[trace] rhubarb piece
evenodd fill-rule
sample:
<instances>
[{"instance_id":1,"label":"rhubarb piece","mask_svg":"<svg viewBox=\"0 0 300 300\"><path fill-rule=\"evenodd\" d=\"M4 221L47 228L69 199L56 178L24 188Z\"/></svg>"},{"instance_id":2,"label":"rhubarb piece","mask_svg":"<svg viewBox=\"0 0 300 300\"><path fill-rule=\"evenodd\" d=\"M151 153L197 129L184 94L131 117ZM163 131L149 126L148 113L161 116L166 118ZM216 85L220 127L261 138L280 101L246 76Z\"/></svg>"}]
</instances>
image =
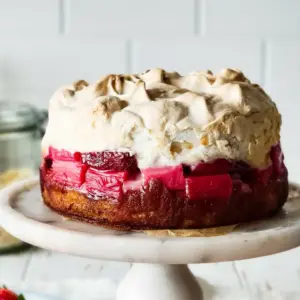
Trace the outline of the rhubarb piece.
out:
<instances>
[{"instance_id":1,"label":"rhubarb piece","mask_svg":"<svg viewBox=\"0 0 300 300\"><path fill-rule=\"evenodd\" d=\"M105 171L90 167L87 171L85 176L86 180L85 185L87 192L94 196L99 197L103 197L108 198L112 197L118 199L122 196L122 186L124 182L128 177L128 172L121 172Z\"/></svg>"},{"instance_id":2,"label":"rhubarb piece","mask_svg":"<svg viewBox=\"0 0 300 300\"><path fill-rule=\"evenodd\" d=\"M263 169L257 169L257 176L256 174L258 182L260 182L264 184L267 184L269 181L273 173L273 166L270 166L270 167Z\"/></svg>"},{"instance_id":3,"label":"rhubarb piece","mask_svg":"<svg viewBox=\"0 0 300 300\"><path fill-rule=\"evenodd\" d=\"M235 179L240 179L244 182L248 184L253 184L258 181L257 180L258 170L254 168L253 168L246 163L242 161L237 161L234 165L234 166L230 173L232 178Z\"/></svg>"},{"instance_id":4,"label":"rhubarb piece","mask_svg":"<svg viewBox=\"0 0 300 300\"><path fill-rule=\"evenodd\" d=\"M139 174L133 178L130 178L124 182L123 187L123 191L126 192L132 190L139 190L142 186L142 178L141 174Z\"/></svg>"},{"instance_id":5,"label":"rhubarb piece","mask_svg":"<svg viewBox=\"0 0 300 300\"><path fill-rule=\"evenodd\" d=\"M50 157L46 157L44 160L45 165L46 169L51 169L52 167L53 161Z\"/></svg>"},{"instance_id":6,"label":"rhubarb piece","mask_svg":"<svg viewBox=\"0 0 300 300\"><path fill-rule=\"evenodd\" d=\"M231 195L232 191L232 181L231 177L227 174L222 175L206 176L193 176L186 178L186 194L190 200L199 200L218 199L228 201Z\"/></svg>"},{"instance_id":7,"label":"rhubarb piece","mask_svg":"<svg viewBox=\"0 0 300 300\"><path fill-rule=\"evenodd\" d=\"M48 158L51 158L54 162L55 160L64 161L74 161L74 155L68 151L63 149L59 150L52 147L49 147L49 151Z\"/></svg>"},{"instance_id":8,"label":"rhubarb piece","mask_svg":"<svg viewBox=\"0 0 300 300\"><path fill-rule=\"evenodd\" d=\"M80 183L81 185L85 183L87 170L89 169L89 166L83 164L81 165L80 176Z\"/></svg>"},{"instance_id":9,"label":"rhubarb piece","mask_svg":"<svg viewBox=\"0 0 300 300\"><path fill-rule=\"evenodd\" d=\"M273 165L273 175L277 178L284 174L287 174L287 170L285 165L284 162L284 156L282 152L280 144L276 144L278 145L273 146L270 153L270 157L272 161Z\"/></svg>"},{"instance_id":10,"label":"rhubarb piece","mask_svg":"<svg viewBox=\"0 0 300 300\"><path fill-rule=\"evenodd\" d=\"M181 165L177 165L179 166L160 167L156 168L150 168L144 169L141 171L142 173L144 184L148 183L150 179L160 179L167 188L167 189L174 190L184 190L185 188L185 180L183 174L183 169Z\"/></svg>"},{"instance_id":11,"label":"rhubarb piece","mask_svg":"<svg viewBox=\"0 0 300 300\"><path fill-rule=\"evenodd\" d=\"M66 186L72 187L73 186L78 188L79 187L84 183L85 179L85 175L87 168L88 167L80 163L71 161L59 161L57 160L52 162L52 167L50 171L50 175L52 179Z\"/></svg>"},{"instance_id":12,"label":"rhubarb piece","mask_svg":"<svg viewBox=\"0 0 300 300\"><path fill-rule=\"evenodd\" d=\"M81 153L79 152L75 152L73 156L75 161L79 162L83 162L82 161Z\"/></svg>"},{"instance_id":13,"label":"rhubarb piece","mask_svg":"<svg viewBox=\"0 0 300 300\"><path fill-rule=\"evenodd\" d=\"M132 174L138 170L137 161L135 157L131 155L127 152L112 152L108 151L96 152L82 153L78 152L72 153L66 150L58 150L52 147L49 147L49 153L47 158L54 160L65 161L71 161L80 162L88 165L102 170L119 171L130 171Z\"/></svg>"},{"instance_id":14,"label":"rhubarb piece","mask_svg":"<svg viewBox=\"0 0 300 300\"><path fill-rule=\"evenodd\" d=\"M134 174L138 169L136 157L131 155L127 152L116 152L105 151L101 152L81 153L82 158L82 162L97 168L101 170L120 171L127 171Z\"/></svg>"},{"instance_id":15,"label":"rhubarb piece","mask_svg":"<svg viewBox=\"0 0 300 300\"><path fill-rule=\"evenodd\" d=\"M196 175L200 176L220 174L227 174L232 168L233 164L229 161L225 159L217 159L212 162L208 162L206 163L202 162L198 164L191 166L191 174L196 176Z\"/></svg>"},{"instance_id":16,"label":"rhubarb piece","mask_svg":"<svg viewBox=\"0 0 300 300\"><path fill-rule=\"evenodd\" d=\"M247 194L252 193L252 190L249 184L245 183L239 179L232 179L232 189L235 190L236 194L238 192L241 197L242 195L240 194Z\"/></svg>"}]
</instances>

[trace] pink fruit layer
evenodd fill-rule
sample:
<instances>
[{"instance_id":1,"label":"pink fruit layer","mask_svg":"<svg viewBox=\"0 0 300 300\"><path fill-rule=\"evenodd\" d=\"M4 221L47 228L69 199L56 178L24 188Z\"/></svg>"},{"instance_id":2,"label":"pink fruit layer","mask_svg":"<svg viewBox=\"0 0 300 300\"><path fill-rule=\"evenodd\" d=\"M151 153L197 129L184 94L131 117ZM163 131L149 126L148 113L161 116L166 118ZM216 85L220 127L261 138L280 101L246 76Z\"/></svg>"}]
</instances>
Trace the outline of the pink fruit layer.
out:
<instances>
[{"instance_id":1,"label":"pink fruit layer","mask_svg":"<svg viewBox=\"0 0 300 300\"><path fill-rule=\"evenodd\" d=\"M287 171L284 164L284 158L279 144L270 150L271 165L265 169L256 169L243 162L220 159L207 163L201 162L194 165L180 165L138 170L136 157L124 152L117 152L81 153L77 152L71 153L65 150L58 150L51 147L48 154L44 159L41 169L46 180L59 184L65 188L78 190L92 199L101 199L112 198L118 201L123 201L133 193L137 195L154 192L162 193L162 187L172 193L191 201L213 200L226 203L238 189L240 193L252 194L254 190L261 189L276 179L287 176Z\"/></svg>"}]
</instances>

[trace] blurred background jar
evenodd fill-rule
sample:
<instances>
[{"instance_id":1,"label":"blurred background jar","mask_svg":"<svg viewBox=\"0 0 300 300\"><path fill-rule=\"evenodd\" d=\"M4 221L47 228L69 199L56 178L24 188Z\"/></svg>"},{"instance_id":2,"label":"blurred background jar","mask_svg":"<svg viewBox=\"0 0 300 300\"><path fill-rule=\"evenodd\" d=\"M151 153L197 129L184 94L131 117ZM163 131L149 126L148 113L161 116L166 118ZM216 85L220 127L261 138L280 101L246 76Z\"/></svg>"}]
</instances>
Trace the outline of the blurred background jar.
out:
<instances>
[{"instance_id":1,"label":"blurred background jar","mask_svg":"<svg viewBox=\"0 0 300 300\"><path fill-rule=\"evenodd\" d=\"M44 133L45 123L47 119L47 113L39 110L29 104L17 102L0 101L0 189L16 181L31 177L38 172L40 161L40 145L41 139ZM23 243L10 235L0 228L0 254L20 247Z\"/></svg>"}]
</instances>

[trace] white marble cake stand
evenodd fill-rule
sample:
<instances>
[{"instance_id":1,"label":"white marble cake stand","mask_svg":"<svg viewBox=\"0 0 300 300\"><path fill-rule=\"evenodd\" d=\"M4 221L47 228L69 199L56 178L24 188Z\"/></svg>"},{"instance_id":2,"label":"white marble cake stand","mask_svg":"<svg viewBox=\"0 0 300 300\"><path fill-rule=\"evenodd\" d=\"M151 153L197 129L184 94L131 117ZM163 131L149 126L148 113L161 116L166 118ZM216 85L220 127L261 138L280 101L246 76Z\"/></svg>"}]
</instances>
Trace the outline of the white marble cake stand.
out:
<instances>
[{"instance_id":1,"label":"white marble cake stand","mask_svg":"<svg viewBox=\"0 0 300 300\"><path fill-rule=\"evenodd\" d=\"M300 197L296 187L291 191L289 200L282 211L272 219L240 226L232 232L222 236L206 237L154 237L134 232L120 232L70 220L62 217L46 208L42 203L38 183L38 178L17 183L3 190L0 196L0 222L4 229L21 240L40 247L87 257L111 260L133 262L135 263L119 287L116 300L197 300L202 299L202 293L195 278L189 270L186 264L191 263L204 263L236 260L250 258L277 253L300 245Z\"/></svg>"}]
</instances>

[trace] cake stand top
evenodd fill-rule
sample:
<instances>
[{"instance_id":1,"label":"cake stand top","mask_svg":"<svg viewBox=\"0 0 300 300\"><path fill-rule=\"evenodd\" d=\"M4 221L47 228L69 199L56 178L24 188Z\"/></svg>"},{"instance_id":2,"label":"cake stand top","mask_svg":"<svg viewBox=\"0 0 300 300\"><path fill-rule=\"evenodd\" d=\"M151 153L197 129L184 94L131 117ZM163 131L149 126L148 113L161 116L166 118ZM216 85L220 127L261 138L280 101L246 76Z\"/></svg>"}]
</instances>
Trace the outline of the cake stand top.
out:
<instances>
[{"instance_id":1,"label":"cake stand top","mask_svg":"<svg viewBox=\"0 0 300 300\"><path fill-rule=\"evenodd\" d=\"M271 219L238 226L231 232L225 235L209 237L174 237L166 236L162 237L150 236L140 232L125 232L112 230L64 218L48 209L42 202L37 178L13 184L2 191L0 195L0 222L4 229L21 240L40 247L81 256L120 261L174 264L200 263L226 261L250 258L272 254L284 251L300 245L300 190L298 186L291 185L289 200L281 212Z\"/></svg>"}]
</instances>

